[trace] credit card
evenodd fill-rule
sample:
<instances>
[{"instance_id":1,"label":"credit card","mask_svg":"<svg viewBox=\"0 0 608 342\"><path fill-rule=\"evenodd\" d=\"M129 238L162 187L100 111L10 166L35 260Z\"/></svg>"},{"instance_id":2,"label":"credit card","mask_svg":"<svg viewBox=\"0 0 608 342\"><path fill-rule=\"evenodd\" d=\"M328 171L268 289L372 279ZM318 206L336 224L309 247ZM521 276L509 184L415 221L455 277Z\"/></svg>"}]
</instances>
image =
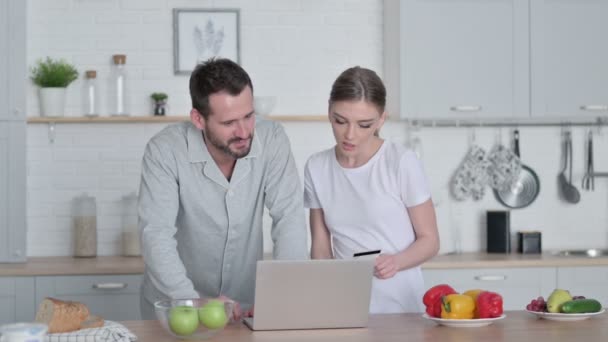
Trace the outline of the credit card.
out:
<instances>
[{"instance_id":1,"label":"credit card","mask_svg":"<svg viewBox=\"0 0 608 342\"><path fill-rule=\"evenodd\" d=\"M381 250L373 250L369 251L356 253L352 256L354 257L357 257L370 255L379 254L381 253Z\"/></svg>"}]
</instances>

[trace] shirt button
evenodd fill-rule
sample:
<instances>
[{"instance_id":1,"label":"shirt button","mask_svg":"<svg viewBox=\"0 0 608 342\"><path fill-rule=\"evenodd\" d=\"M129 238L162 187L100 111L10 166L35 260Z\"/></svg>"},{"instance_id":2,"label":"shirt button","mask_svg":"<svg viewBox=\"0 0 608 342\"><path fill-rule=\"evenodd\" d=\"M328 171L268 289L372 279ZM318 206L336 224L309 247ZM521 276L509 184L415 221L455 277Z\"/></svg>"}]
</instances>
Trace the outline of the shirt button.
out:
<instances>
[{"instance_id":1,"label":"shirt button","mask_svg":"<svg viewBox=\"0 0 608 342\"><path fill-rule=\"evenodd\" d=\"M232 197L234 194L235 193L231 190L229 190L228 193L228 195Z\"/></svg>"}]
</instances>

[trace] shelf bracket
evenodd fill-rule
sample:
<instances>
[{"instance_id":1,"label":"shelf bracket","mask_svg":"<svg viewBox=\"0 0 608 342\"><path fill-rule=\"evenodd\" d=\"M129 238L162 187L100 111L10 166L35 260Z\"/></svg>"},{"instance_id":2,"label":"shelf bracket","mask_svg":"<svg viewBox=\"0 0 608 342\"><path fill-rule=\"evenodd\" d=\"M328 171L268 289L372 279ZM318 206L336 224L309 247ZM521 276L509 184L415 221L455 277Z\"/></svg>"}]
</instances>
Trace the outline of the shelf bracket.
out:
<instances>
[{"instance_id":1,"label":"shelf bracket","mask_svg":"<svg viewBox=\"0 0 608 342\"><path fill-rule=\"evenodd\" d=\"M56 132L55 129L55 122L49 122L48 125L48 137L49 141L51 144L54 143L55 139Z\"/></svg>"}]
</instances>

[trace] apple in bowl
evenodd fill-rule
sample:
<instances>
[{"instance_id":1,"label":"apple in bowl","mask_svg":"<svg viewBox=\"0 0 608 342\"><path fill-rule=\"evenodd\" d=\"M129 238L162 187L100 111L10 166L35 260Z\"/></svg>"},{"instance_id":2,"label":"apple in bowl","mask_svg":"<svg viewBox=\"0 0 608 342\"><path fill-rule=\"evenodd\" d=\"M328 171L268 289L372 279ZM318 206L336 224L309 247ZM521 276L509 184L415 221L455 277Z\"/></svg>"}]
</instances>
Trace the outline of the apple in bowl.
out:
<instances>
[{"instance_id":1,"label":"apple in bowl","mask_svg":"<svg viewBox=\"0 0 608 342\"><path fill-rule=\"evenodd\" d=\"M210 338L222 331L231 320L234 303L230 301L223 301L216 299L200 298L198 299L162 300L154 303L155 313L157 318L166 332L172 336L182 339L195 339L202 340Z\"/></svg>"}]
</instances>

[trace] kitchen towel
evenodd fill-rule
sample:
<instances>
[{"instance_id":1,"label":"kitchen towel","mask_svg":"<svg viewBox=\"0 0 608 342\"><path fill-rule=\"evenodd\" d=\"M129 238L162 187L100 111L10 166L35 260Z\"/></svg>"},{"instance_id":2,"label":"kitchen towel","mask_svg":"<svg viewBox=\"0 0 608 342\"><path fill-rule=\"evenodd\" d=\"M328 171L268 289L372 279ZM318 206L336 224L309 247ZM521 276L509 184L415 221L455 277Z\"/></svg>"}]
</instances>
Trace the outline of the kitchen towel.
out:
<instances>
[{"instance_id":1,"label":"kitchen towel","mask_svg":"<svg viewBox=\"0 0 608 342\"><path fill-rule=\"evenodd\" d=\"M106 320L103 327L77 330L72 332L48 334L46 338L46 342L127 342L136 341L137 337L132 333L122 324L115 322Z\"/></svg>"}]
</instances>

